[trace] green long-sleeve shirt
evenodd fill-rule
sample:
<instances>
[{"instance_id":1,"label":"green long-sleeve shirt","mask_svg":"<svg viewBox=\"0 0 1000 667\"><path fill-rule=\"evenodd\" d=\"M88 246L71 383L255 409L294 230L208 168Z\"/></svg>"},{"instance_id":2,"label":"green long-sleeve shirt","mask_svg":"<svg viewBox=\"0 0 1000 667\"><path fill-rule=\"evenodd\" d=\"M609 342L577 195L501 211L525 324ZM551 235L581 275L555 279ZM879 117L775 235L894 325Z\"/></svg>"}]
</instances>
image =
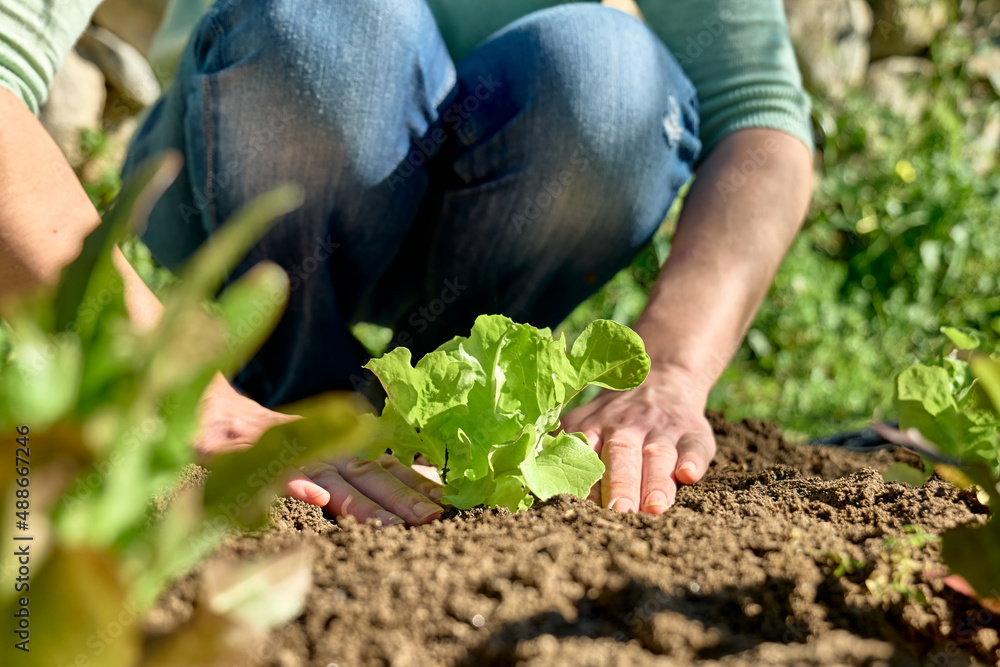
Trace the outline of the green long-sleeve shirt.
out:
<instances>
[{"instance_id":1,"label":"green long-sleeve shirt","mask_svg":"<svg viewBox=\"0 0 1000 667\"><path fill-rule=\"evenodd\" d=\"M790 133L812 148L808 97L804 91L789 37L781 0L637 0L648 24L675 56L697 90L701 115L701 136L704 156L731 131L755 127L773 128ZM0 4L0 86L15 92L36 114L56 70L85 27L99 0L3 0ZM533 11L560 4L559 0L428 0L447 45L456 62L490 33ZM211 2L207 0L172 0L152 56L160 70L173 68L190 31Z\"/></svg>"}]
</instances>

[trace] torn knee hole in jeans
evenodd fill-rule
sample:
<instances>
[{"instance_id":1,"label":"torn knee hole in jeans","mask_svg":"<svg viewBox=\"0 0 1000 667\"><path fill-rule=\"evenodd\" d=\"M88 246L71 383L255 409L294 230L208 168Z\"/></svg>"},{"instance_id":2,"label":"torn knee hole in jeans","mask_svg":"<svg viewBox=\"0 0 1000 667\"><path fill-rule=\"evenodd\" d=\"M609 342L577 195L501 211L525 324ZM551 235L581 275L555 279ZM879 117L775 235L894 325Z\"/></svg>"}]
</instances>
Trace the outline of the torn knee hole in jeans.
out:
<instances>
[{"instance_id":1,"label":"torn knee hole in jeans","mask_svg":"<svg viewBox=\"0 0 1000 667\"><path fill-rule=\"evenodd\" d=\"M673 95L668 95L668 110L663 122L664 129L670 146L673 146L680 142L682 136L681 113L679 105L676 99Z\"/></svg>"}]
</instances>

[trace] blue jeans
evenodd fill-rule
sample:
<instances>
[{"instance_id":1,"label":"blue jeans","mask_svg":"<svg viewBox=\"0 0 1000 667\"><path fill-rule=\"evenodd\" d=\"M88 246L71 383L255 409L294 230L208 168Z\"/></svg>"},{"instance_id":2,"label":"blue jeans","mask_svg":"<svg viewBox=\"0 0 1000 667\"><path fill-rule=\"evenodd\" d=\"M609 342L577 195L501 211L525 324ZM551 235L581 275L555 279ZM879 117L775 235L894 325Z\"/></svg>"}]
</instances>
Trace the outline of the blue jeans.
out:
<instances>
[{"instance_id":1,"label":"blue jeans","mask_svg":"<svg viewBox=\"0 0 1000 667\"><path fill-rule=\"evenodd\" d=\"M153 210L143 238L159 262L174 269L242 205L281 182L296 181L305 187L305 205L278 221L233 273L233 280L262 259L274 260L290 274L292 291L287 309L273 336L234 380L237 388L270 407L330 389L350 388L365 359L348 326L366 320L394 328L394 342L420 354L469 329L477 314L498 313L539 326L554 326L636 255L661 223L700 152L696 92L662 42L637 19L595 3L568 4L530 14L488 38L458 64L453 63L425 0L218 0L192 36L171 88L151 111L132 144L124 172L161 150L174 147L185 154L186 169Z\"/></svg>"}]
</instances>

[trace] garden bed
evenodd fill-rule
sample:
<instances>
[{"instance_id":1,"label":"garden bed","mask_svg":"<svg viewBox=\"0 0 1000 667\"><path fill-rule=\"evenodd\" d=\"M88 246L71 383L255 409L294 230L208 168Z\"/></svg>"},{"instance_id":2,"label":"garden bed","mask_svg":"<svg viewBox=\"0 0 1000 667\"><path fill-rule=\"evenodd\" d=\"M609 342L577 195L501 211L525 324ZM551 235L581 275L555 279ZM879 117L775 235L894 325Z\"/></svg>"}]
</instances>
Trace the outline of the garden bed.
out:
<instances>
[{"instance_id":1,"label":"garden bed","mask_svg":"<svg viewBox=\"0 0 1000 667\"><path fill-rule=\"evenodd\" d=\"M985 520L986 509L971 491L961 491L934 477L922 488L884 483L878 472L897 460L915 461L906 452L855 454L832 448L791 445L782 440L777 426L756 422L731 424L712 414L720 451L703 483L680 490L676 506L663 516L622 515L564 495L516 515L504 510L451 511L440 522L413 529L335 525L316 508L283 499L273 512L273 528L264 533L230 538L216 557L242 559L307 543L316 553L313 588L302 616L272 633L261 662L268 665L390 665L397 666L515 664L536 665L925 665L995 664L1000 658L1000 620L921 571L944 571L935 541L915 547L904 525L936 534L958 524ZM194 572L171 589L146 621L153 635L170 630L191 616L199 575Z\"/></svg>"}]
</instances>

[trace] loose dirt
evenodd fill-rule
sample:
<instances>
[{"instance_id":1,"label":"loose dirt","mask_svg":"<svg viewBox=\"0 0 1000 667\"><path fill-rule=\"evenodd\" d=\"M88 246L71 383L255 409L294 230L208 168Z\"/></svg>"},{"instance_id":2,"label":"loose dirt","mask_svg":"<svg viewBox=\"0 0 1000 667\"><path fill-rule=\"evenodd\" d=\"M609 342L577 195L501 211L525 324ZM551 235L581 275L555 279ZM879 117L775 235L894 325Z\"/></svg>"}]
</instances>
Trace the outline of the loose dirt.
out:
<instances>
[{"instance_id":1,"label":"loose dirt","mask_svg":"<svg viewBox=\"0 0 1000 667\"><path fill-rule=\"evenodd\" d=\"M719 665L987 665L1000 663L1000 620L942 584L932 573L943 571L937 542L916 548L905 538L904 525L937 534L957 524L985 521L987 509L971 494L932 477L922 489L883 481L879 473L895 460L920 461L902 451L855 454L832 448L788 444L774 425L751 421L733 424L711 414L720 452L703 482L680 490L676 506L663 516L620 515L572 497L558 497L517 515L501 510L453 511L432 525L411 529L335 524L314 507L285 499L273 511L272 528L262 534L234 537L220 551L218 558L247 558L307 543L315 552L314 585L302 616L272 633L262 663L281 667L379 665L402 667L436 665L626 666ZM172 588L149 619L147 630L155 634L176 626L191 615L199 578L197 571Z\"/></svg>"}]
</instances>

